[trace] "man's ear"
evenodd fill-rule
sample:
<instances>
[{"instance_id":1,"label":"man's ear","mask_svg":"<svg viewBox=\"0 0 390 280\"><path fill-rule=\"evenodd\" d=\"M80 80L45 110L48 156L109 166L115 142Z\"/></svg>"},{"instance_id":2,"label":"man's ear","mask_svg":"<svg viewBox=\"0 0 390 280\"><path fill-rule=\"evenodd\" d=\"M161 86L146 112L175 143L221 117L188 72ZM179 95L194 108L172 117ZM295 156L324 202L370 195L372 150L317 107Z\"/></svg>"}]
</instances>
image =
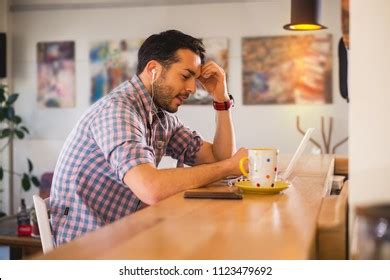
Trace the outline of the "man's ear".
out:
<instances>
[{"instance_id":1,"label":"man's ear","mask_svg":"<svg viewBox=\"0 0 390 280\"><path fill-rule=\"evenodd\" d=\"M146 67L147 73L148 73L151 80L151 83L154 83L158 76L160 65L157 61L154 60L150 60Z\"/></svg>"}]
</instances>

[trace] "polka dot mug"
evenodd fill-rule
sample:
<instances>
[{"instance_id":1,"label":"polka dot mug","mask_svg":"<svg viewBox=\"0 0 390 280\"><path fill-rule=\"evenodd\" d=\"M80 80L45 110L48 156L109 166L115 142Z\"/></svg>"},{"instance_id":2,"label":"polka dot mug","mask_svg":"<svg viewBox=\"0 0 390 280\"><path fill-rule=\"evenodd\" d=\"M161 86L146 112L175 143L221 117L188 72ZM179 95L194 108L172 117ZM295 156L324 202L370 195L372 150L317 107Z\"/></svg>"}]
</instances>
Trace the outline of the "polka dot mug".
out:
<instances>
[{"instance_id":1,"label":"polka dot mug","mask_svg":"<svg viewBox=\"0 0 390 280\"><path fill-rule=\"evenodd\" d=\"M242 174L248 178L251 182L254 187L273 187L276 179L277 169L277 157L279 153L278 149L270 148L258 148L254 149L248 149L248 156L241 159L239 164ZM246 170L245 163L248 159L249 163L248 166L249 174Z\"/></svg>"}]
</instances>

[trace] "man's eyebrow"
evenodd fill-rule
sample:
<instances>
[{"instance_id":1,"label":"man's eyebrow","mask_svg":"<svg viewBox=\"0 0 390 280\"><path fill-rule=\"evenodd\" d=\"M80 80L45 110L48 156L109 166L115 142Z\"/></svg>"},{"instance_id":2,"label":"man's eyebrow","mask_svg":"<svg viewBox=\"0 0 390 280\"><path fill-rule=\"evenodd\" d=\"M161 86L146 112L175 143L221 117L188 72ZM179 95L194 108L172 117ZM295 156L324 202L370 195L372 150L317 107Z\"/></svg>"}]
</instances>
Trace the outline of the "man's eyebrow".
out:
<instances>
[{"instance_id":1,"label":"man's eyebrow","mask_svg":"<svg viewBox=\"0 0 390 280\"><path fill-rule=\"evenodd\" d=\"M190 69L186 68L188 69L184 69L187 71L193 76L196 76L196 73Z\"/></svg>"}]
</instances>

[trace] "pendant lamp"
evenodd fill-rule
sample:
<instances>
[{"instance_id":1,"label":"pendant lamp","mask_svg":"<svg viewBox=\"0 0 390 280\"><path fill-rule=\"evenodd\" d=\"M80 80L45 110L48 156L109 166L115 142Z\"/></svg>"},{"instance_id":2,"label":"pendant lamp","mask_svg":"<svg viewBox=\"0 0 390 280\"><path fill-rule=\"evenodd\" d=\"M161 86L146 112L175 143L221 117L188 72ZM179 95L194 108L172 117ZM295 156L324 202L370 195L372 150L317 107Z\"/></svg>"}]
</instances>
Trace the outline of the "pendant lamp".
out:
<instances>
[{"instance_id":1,"label":"pendant lamp","mask_svg":"<svg viewBox=\"0 0 390 280\"><path fill-rule=\"evenodd\" d=\"M284 29L294 31L309 31L325 29L328 28L318 23L318 20L320 12L320 0L291 0L291 23L287 24L283 26Z\"/></svg>"}]
</instances>

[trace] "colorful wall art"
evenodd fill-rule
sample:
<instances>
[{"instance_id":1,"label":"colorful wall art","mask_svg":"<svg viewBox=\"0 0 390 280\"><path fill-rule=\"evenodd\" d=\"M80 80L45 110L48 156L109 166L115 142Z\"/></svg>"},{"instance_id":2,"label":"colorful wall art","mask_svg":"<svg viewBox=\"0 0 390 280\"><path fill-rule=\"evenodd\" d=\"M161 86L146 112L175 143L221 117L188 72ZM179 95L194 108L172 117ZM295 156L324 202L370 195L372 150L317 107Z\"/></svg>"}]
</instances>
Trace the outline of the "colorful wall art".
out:
<instances>
[{"instance_id":1,"label":"colorful wall art","mask_svg":"<svg viewBox=\"0 0 390 280\"><path fill-rule=\"evenodd\" d=\"M65 41L63 42L41 42L37 44L37 53L38 71L37 76L38 90L37 99L39 108L67 108L75 106L75 43L72 41Z\"/></svg>"},{"instance_id":2,"label":"colorful wall art","mask_svg":"<svg viewBox=\"0 0 390 280\"><path fill-rule=\"evenodd\" d=\"M322 34L318 35L280 36L245 38L242 41L242 59L243 103L248 105L253 104L321 104L332 103L332 36L328 34Z\"/></svg>"},{"instance_id":3,"label":"colorful wall art","mask_svg":"<svg viewBox=\"0 0 390 280\"><path fill-rule=\"evenodd\" d=\"M92 103L108 93L121 83L130 78L136 73L137 61L137 56L138 50L144 40L113 40L111 41L105 41L97 42L92 44L90 50L91 87L91 96L90 101Z\"/></svg>"}]
</instances>

